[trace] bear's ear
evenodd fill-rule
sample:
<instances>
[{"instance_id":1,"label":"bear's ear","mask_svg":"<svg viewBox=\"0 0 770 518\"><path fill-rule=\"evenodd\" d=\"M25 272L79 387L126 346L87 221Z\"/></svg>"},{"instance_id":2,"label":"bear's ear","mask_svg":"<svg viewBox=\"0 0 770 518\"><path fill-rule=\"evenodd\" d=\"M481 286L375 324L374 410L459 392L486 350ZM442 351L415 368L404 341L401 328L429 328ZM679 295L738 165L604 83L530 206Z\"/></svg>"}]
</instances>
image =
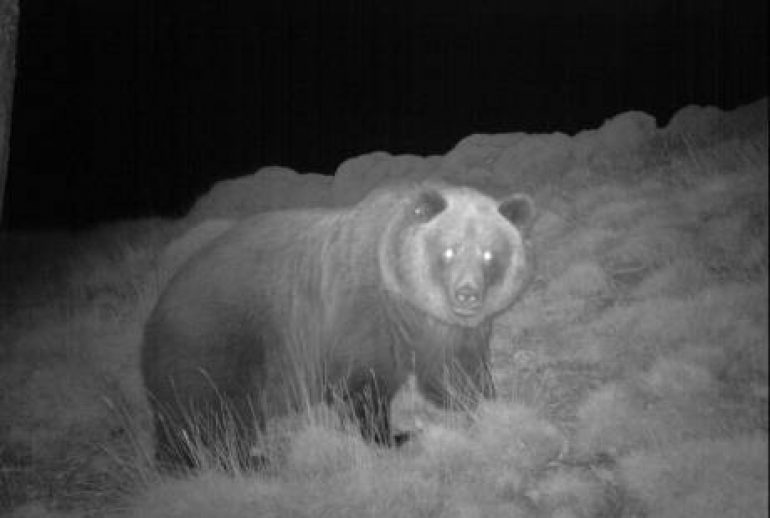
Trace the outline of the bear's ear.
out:
<instances>
[{"instance_id":1,"label":"bear's ear","mask_svg":"<svg viewBox=\"0 0 770 518\"><path fill-rule=\"evenodd\" d=\"M443 195L437 190L430 189L421 192L416 202L413 206L412 211L413 215L422 221L428 221L446 209L447 202Z\"/></svg>"},{"instance_id":2,"label":"bear's ear","mask_svg":"<svg viewBox=\"0 0 770 518\"><path fill-rule=\"evenodd\" d=\"M515 194L501 201L497 211L504 217L520 230L526 234L529 230L534 219L535 213L535 208L534 201L528 196L524 194Z\"/></svg>"}]
</instances>

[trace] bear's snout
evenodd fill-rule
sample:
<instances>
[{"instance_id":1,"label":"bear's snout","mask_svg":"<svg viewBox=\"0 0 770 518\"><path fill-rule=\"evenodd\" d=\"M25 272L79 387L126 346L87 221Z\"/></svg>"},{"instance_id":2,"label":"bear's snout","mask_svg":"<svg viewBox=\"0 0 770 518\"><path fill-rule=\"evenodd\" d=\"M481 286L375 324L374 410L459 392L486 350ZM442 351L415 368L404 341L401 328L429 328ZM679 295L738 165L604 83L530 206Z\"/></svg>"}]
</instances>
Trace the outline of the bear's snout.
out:
<instances>
[{"instance_id":1,"label":"bear's snout","mask_svg":"<svg viewBox=\"0 0 770 518\"><path fill-rule=\"evenodd\" d=\"M453 298L453 308L455 312L461 315L466 316L474 314L481 306L483 302L483 294L481 289L477 284L466 282L454 289Z\"/></svg>"}]
</instances>

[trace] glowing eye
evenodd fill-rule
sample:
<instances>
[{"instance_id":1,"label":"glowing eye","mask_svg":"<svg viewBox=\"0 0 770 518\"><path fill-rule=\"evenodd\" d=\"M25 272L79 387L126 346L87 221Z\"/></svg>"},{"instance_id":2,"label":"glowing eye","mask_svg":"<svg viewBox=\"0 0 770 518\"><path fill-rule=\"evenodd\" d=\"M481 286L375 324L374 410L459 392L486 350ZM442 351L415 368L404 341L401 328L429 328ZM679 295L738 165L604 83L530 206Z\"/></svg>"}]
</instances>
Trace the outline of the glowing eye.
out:
<instances>
[{"instance_id":1,"label":"glowing eye","mask_svg":"<svg viewBox=\"0 0 770 518\"><path fill-rule=\"evenodd\" d=\"M451 248L447 248L444 252L444 254L443 255L446 260L450 260L454 257L455 253L453 249Z\"/></svg>"},{"instance_id":2,"label":"glowing eye","mask_svg":"<svg viewBox=\"0 0 770 518\"><path fill-rule=\"evenodd\" d=\"M482 257L485 262L488 262L492 261L493 257L493 255L491 251L484 251Z\"/></svg>"}]
</instances>

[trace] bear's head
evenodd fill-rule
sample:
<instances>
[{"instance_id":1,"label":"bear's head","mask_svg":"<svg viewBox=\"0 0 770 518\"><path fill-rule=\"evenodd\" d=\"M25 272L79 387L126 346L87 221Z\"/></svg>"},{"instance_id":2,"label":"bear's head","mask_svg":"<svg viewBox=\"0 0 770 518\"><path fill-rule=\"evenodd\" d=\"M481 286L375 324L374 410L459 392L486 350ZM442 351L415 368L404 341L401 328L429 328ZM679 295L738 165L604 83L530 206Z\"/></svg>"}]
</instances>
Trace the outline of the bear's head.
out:
<instances>
[{"instance_id":1,"label":"bear's head","mask_svg":"<svg viewBox=\"0 0 770 518\"><path fill-rule=\"evenodd\" d=\"M411 304L447 324L473 327L506 309L514 302L530 278L532 268L526 235L534 216L534 203L527 195L515 194L499 201L472 189L438 184L425 184L416 190L401 207L399 222L380 250L381 269L387 288L403 297Z\"/></svg>"}]
</instances>

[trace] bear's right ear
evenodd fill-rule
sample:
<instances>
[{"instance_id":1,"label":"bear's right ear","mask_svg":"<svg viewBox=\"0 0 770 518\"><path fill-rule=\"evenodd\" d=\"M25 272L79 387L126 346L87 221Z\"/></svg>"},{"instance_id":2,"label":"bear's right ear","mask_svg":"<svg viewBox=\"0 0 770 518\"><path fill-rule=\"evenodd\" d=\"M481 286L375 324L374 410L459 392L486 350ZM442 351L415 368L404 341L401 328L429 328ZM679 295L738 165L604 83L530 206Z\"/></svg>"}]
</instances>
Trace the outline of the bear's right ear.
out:
<instances>
[{"instance_id":1,"label":"bear's right ear","mask_svg":"<svg viewBox=\"0 0 770 518\"><path fill-rule=\"evenodd\" d=\"M525 234L530 230L535 214L535 208L534 201L528 196L524 194L515 194L500 202L498 210L503 217L504 217Z\"/></svg>"},{"instance_id":2,"label":"bear's right ear","mask_svg":"<svg viewBox=\"0 0 770 518\"><path fill-rule=\"evenodd\" d=\"M429 221L438 214L444 211L447 205L447 202L443 195L438 191L432 189L430 190L426 190L420 193L418 198L412 209L413 214L422 221Z\"/></svg>"}]
</instances>

